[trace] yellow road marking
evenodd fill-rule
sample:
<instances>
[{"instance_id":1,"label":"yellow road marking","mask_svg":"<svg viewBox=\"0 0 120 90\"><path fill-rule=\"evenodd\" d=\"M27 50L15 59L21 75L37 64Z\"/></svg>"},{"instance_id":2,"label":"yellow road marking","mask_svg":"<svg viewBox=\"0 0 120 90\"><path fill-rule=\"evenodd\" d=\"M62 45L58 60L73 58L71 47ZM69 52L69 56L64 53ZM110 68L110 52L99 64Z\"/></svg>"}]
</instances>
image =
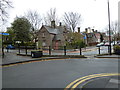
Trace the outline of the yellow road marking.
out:
<instances>
[{"instance_id":1,"label":"yellow road marking","mask_svg":"<svg viewBox=\"0 0 120 90\"><path fill-rule=\"evenodd\" d=\"M108 74L108 75L93 76L93 77L89 77L89 78L84 79L76 83L72 88L76 88L80 84L86 81L86 80L92 79L97 77L104 77L104 76L115 76L119 74ZM120 74L119 75L120 75ZM73 89L72 89L73 90Z\"/></svg>"},{"instance_id":2,"label":"yellow road marking","mask_svg":"<svg viewBox=\"0 0 120 90\"><path fill-rule=\"evenodd\" d=\"M73 88L75 88L80 84L87 80L97 77L110 76L120 75L120 74L116 73L103 73L99 74L95 74L82 77L70 83L64 90L68 90L66 89L71 88L72 85L72 89L71 90L73 90Z\"/></svg>"},{"instance_id":3,"label":"yellow road marking","mask_svg":"<svg viewBox=\"0 0 120 90\"><path fill-rule=\"evenodd\" d=\"M88 77L96 76L97 75L107 74L109 73L103 73L99 74L95 74L82 77L70 83L66 88L70 88L74 83L78 82L78 81Z\"/></svg>"},{"instance_id":4,"label":"yellow road marking","mask_svg":"<svg viewBox=\"0 0 120 90\"><path fill-rule=\"evenodd\" d=\"M90 75L82 77L70 83L66 88L70 88L72 85L80 80L84 79L85 78L97 75L102 75L100 74L93 74L95 75Z\"/></svg>"}]
</instances>

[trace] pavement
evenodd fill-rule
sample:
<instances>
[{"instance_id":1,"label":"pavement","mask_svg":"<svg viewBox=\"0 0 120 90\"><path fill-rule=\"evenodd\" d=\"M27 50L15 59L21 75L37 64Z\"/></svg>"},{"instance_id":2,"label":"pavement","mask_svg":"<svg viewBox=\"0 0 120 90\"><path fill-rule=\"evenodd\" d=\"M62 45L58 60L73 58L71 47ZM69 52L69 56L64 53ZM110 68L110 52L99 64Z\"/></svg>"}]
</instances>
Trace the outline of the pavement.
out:
<instances>
[{"instance_id":1,"label":"pavement","mask_svg":"<svg viewBox=\"0 0 120 90\"><path fill-rule=\"evenodd\" d=\"M120 59L120 55L116 55L114 54L110 55L106 55L102 54L104 55L98 55L94 57L99 58L116 58Z\"/></svg>"},{"instance_id":2,"label":"pavement","mask_svg":"<svg viewBox=\"0 0 120 90\"><path fill-rule=\"evenodd\" d=\"M85 89L85 88L112 88L113 90L116 90L117 89L117 90L120 90L120 76L109 76L109 77L102 77L102 78L98 78L91 81L88 81L82 87L79 87L79 88L84 88ZM116 89L115 88L116 88ZM117 88L118 88L118 89Z\"/></svg>"},{"instance_id":3,"label":"pavement","mask_svg":"<svg viewBox=\"0 0 120 90\"><path fill-rule=\"evenodd\" d=\"M14 64L28 62L33 61L37 61L38 59L38 61L42 60L51 59L60 59L60 57L43 57L37 58L33 58L30 56L24 56L26 55L22 56L16 54L18 53L14 53L9 52L5 53L5 55L3 59L2 57L2 64L3 66L6 65Z\"/></svg>"},{"instance_id":4,"label":"pavement","mask_svg":"<svg viewBox=\"0 0 120 90\"><path fill-rule=\"evenodd\" d=\"M120 77L119 79L118 76L110 76L112 77L108 77L102 78L89 82L82 87L87 88L100 88L98 87L107 88L115 88L119 86L120 84L120 79L119 81ZM58 59L58 56L57 58L55 57L47 57L37 58L33 58L29 56L21 56L17 55L15 51L11 52L6 52L4 58L2 60L2 64L3 66L6 65L18 63L27 62L36 60L51 59ZM103 55L101 56L96 56L96 58L120 58L120 55ZM96 86L96 83L100 83L98 84ZM93 86L95 87L90 87ZM100 86L97 86L98 85Z\"/></svg>"}]
</instances>

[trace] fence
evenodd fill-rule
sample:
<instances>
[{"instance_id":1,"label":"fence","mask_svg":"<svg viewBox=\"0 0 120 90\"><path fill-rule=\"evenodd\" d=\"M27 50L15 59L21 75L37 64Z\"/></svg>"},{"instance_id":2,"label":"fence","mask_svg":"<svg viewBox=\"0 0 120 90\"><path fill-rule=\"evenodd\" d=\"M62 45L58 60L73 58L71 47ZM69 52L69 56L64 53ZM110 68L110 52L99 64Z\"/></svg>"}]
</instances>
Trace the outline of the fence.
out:
<instances>
[{"instance_id":1,"label":"fence","mask_svg":"<svg viewBox=\"0 0 120 90\"><path fill-rule=\"evenodd\" d=\"M48 46L50 47L43 47L38 49L37 50L35 46L19 46L17 47L18 51L18 54L31 55L31 51L40 50L44 51L43 52L43 55L89 55L104 54L109 54L109 46L105 46L97 47L93 46L95 47L91 47L81 48L80 46L78 47L71 47L73 48L66 46L60 46L54 47ZM4 51L5 47L2 47L2 55L4 58ZM7 49L7 52L9 52L9 49ZM113 53L113 48L112 51Z\"/></svg>"},{"instance_id":2,"label":"fence","mask_svg":"<svg viewBox=\"0 0 120 90\"><path fill-rule=\"evenodd\" d=\"M19 46L18 49L18 53L21 54L30 55L31 53L31 51L40 50L44 51L43 52L43 55L70 55L68 54L76 51L77 51L77 55L83 55L82 54L82 48L81 47L77 48L74 48L68 49L68 47L64 46L53 47L49 46L50 47L43 47L38 49L34 48L36 47L32 48L29 46ZM76 55L75 53L72 54Z\"/></svg>"}]
</instances>

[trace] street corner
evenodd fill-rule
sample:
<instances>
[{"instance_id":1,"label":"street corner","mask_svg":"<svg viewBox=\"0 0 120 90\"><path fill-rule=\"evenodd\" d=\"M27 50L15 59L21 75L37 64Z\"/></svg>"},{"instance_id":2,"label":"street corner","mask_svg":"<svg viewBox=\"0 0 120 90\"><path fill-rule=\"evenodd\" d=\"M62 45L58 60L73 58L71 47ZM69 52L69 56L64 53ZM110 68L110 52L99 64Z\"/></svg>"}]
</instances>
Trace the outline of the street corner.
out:
<instances>
[{"instance_id":1,"label":"street corner","mask_svg":"<svg viewBox=\"0 0 120 90\"><path fill-rule=\"evenodd\" d=\"M79 78L72 82L68 85L66 87L64 90L70 90L68 89L73 90L77 88L118 88L118 84L120 84L120 82L117 77L120 76L120 73L103 73L99 74L95 74L86 76Z\"/></svg>"}]
</instances>

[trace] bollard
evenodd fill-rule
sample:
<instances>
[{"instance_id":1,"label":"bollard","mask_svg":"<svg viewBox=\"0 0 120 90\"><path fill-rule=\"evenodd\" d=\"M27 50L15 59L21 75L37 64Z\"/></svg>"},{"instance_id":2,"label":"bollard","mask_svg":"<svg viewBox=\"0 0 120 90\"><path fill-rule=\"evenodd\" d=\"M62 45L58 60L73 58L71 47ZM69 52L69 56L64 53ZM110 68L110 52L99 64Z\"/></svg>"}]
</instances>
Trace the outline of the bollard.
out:
<instances>
[{"instance_id":1,"label":"bollard","mask_svg":"<svg viewBox=\"0 0 120 90\"><path fill-rule=\"evenodd\" d=\"M99 49L99 55L100 53L100 45L98 49Z\"/></svg>"},{"instance_id":2,"label":"bollard","mask_svg":"<svg viewBox=\"0 0 120 90\"><path fill-rule=\"evenodd\" d=\"M18 45L19 55L20 53L20 45Z\"/></svg>"},{"instance_id":3,"label":"bollard","mask_svg":"<svg viewBox=\"0 0 120 90\"><path fill-rule=\"evenodd\" d=\"M27 56L27 46L25 46L25 51Z\"/></svg>"},{"instance_id":4,"label":"bollard","mask_svg":"<svg viewBox=\"0 0 120 90\"><path fill-rule=\"evenodd\" d=\"M81 48L80 46L80 55L82 55Z\"/></svg>"},{"instance_id":5,"label":"bollard","mask_svg":"<svg viewBox=\"0 0 120 90\"><path fill-rule=\"evenodd\" d=\"M49 55L51 55L51 47L49 45Z\"/></svg>"},{"instance_id":6,"label":"bollard","mask_svg":"<svg viewBox=\"0 0 120 90\"><path fill-rule=\"evenodd\" d=\"M66 55L66 46L64 46L64 55Z\"/></svg>"}]
</instances>

